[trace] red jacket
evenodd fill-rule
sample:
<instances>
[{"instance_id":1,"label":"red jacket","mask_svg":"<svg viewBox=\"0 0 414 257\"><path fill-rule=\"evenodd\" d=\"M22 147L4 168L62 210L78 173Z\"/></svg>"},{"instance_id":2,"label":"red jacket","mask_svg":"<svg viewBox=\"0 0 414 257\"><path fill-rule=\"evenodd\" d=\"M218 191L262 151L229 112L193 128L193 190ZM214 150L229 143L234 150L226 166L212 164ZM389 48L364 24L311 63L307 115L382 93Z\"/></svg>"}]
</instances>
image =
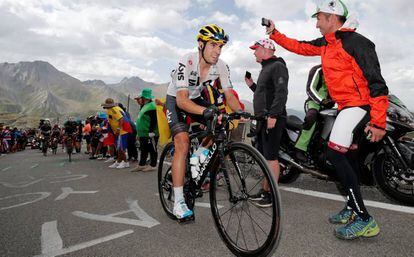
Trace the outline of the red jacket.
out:
<instances>
[{"instance_id":1,"label":"red jacket","mask_svg":"<svg viewBox=\"0 0 414 257\"><path fill-rule=\"evenodd\" d=\"M371 109L370 113L372 126L385 129L386 125L386 113L388 106L388 89L382 76L378 59L375 49L375 45L369 40L356 32L352 29L342 29L312 41L299 41L287 37L276 30L270 37L278 44L290 51L301 55L310 56L321 56L322 68L329 93L332 98L338 105L339 110L347 107L351 107L369 105Z\"/></svg>"}]
</instances>

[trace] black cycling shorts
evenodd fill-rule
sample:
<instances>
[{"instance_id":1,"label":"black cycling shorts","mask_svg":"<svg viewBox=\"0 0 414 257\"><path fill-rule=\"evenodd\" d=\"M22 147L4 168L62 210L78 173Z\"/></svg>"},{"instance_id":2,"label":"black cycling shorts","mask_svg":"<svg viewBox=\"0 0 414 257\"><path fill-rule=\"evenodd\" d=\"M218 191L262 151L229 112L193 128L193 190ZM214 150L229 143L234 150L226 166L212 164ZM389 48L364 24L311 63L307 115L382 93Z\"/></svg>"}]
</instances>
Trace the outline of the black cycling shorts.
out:
<instances>
[{"instance_id":1,"label":"black cycling shorts","mask_svg":"<svg viewBox=\"0 0 414 257\"><path fill-rule=\"evenodd\" d=\"M257 132L257 150L266 158L264 159L272 161L274 160L278 160L279 154L280 143L283 132L286 125L286 117L278 117L274 128L267 130L267 122L263 120L263 124L259 132Z\"/></svg>"},{"instance_id":2,"label":"black cycling shorts","mask_svg":"<svg viewBox=\"0 0 414 257\"><path fill-rule=\"evenodd\" d=\"M171 130L172 137L181 132L188 132L189 127L187 121L187 117L190 117L192 122L196 122L200 123L205 124L205 122L202 115L198 115L189 113L182 110L177 106L176 97L167 95L166 100L166 104L167 112L166 114L169 126ZM200 97L191 100L196 104L205 107L209 107L211 104L204 100Z\"/></svg>"}]
</instances>

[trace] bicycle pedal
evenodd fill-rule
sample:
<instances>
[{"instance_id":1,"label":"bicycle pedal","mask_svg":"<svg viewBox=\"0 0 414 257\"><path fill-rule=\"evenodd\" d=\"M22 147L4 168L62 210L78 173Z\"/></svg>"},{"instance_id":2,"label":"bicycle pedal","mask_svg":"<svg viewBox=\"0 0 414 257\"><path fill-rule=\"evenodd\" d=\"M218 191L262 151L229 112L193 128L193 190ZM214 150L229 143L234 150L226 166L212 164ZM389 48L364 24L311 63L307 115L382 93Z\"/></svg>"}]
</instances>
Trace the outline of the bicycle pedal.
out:
<instances>
[{"instance_id":1,"label":"bicycle pedal","mask_svg":"<svg viewBox=\"0 0 414 257\"><path fill-rule=\"evenodd\" d=\"M194 215L190 215L190 216L184 218L178 219L177 217L177 222L182 225L193 223L195 221L195 217Z\"/></svg>"}]
</instances>

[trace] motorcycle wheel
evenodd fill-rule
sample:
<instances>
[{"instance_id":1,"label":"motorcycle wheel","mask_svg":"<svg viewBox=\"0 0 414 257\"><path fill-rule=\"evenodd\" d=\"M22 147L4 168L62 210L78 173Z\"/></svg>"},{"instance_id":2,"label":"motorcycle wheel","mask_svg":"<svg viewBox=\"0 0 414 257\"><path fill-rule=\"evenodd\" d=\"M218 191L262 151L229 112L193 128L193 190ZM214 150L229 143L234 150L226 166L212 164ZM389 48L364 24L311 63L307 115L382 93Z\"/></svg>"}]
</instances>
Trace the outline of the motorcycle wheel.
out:
<instances>
[{"instance_id":1,"label":"motorcycle wheel","mask_svg":"<svg viewBox=\"0 0 414 257\"><path fill-rule=\"evenodd\" d=\"M279 160L280 170L279 183L286 184L292 183L297 180L300 174L300 171L296 168L294 167L286 161L281 158Z\"/></svg>"},{"instance_id":2,"label":"motorcycle wheel","mask_svg":"<svg viewBox=\"0 0 414 257\"><path fill-rule=\"evenodd\" d=\"M392 200L405 204L412 206L414 206L414 183L412 180L410 184L403 180L401 181L398 176L393 175L393 172L398 169L396 161L393 160L391 156L384 154L380 154L376 159L373 165L373 171L374 177L376 184L379 189L384 195Z\"/></svg>"}]
</instances>

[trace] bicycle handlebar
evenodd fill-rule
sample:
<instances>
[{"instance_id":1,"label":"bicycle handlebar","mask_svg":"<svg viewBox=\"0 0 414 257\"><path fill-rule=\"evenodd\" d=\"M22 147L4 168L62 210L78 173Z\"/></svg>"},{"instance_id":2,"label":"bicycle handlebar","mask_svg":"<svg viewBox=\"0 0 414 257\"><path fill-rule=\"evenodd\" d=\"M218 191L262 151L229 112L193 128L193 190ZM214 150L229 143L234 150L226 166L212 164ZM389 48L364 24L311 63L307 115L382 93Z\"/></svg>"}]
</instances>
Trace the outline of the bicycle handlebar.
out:
<instances>
[{"instance_id":1,"label":"bicycle handlebar","mask_svg":"<svg viewBox=\"0 0 414 257\"><path fill-rule=\"evenodd\" d=\"M236 112L232 113L226 114L216 113L211 121L207 122L207 131L210 133L215 134L215 129L217 125L218 119L218 118L222 114L221 125L226 124L231 121L234 120L238 120L242 118L253 120L261 121L266 119L266 116L256 116L248 112Z\"/></svg>"}]
</instances>

